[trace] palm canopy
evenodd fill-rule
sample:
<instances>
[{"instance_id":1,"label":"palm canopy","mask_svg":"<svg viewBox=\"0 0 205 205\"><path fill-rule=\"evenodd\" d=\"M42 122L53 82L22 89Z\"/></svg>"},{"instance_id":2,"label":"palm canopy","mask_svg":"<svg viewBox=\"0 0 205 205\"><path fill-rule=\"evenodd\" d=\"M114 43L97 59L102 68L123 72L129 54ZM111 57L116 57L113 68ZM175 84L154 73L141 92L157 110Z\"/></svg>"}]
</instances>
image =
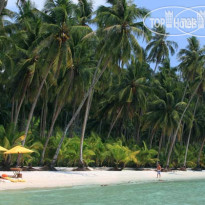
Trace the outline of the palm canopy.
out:
<instances>
[{"instance_id":1,"label":"palm canopy","mask_svg":"<svg viewBox=\"0 0 205 205\"><path fill-rule=\"evenodd\" d=\"M116 1L107 1L112 5L107 7L102 5L97 11L97 15L95 21L100 28L98 32L101 40L100 48L107 53L111 54L116 57L112 59L113 61L118 59L117 63L122 64L127 62L130 58L132 53L142 59L142 50L136 38L137 37L143 37L148 40L150 32L144 27L142 20L144 16L149 12L143 8L137 8L136 4L129 3L125 0L120 0Z\"/></svg>"},{"instance_id":2,"label":"palm canopy","mask_svg":"<svg viewBox=\"0 0 205 205\"><path fill-rule=\"evenodd\" d=\"M130 104L129 106L134 108L139 107L144 110L146 106L146 95L149 91L149 86L148 88L149 83L149 79L151 75L151 71L149 66L146 62L140 63L140 62L133 59L131 64L129 65L128 66L124 76L123 76L120 84L117 90L119 96L119 100L125 103Z\"/></svg>"},{"instance_id":3,"label":"palm canopy","mask_svg":"<svg viewBox=\"0 0 205 205\"><path fill-rule=\"evenodd\" d=\"M163 62L167 57L168 59L170 54L173 55L175 54L175 50L179 47L178 46L176 42L167 40L167 37L168 33L166 33L165 28L162 26L157 26L154 31L156 32L149 44L147 45L146 50L148 52L149 52L147 59L148 61L157 63L156 64L154 72L155 71L156 71L158 64Z\"/></svg>"},{"instance_id":4,"label":"palm canopy","mask_svg":"<svg viewBox=\"0 0 205 205\"><path fill-rule=\"evenodd\" d=\"M93 12L93 5L92 1L88 0L78 0L78 5L76 7L76 16L78 20L80 25L85 26L89 26L86 24L91 22L91 20Z\"/></svg>"},{"instance_id":5,"label":"palm canopy","mask_svg":"<svg viewBox=\"0 0 205 205\"><path fill-rule=\"evenodd\" d=\"M199 40L195 37L193 36L187 39L188 43L187 47L185 49L181 49L179 53L178 54L178 59L179 59L181 63L180 63L179 67L182 72L185 79L188 80L194 80L195 77L200 74L203 68L205 56L205 47L203 47L201 48Z\"/></svg>"},{"instance_id":6,"label":"palm canopy","mask_svg":"<svg viewBox=\"0 0 205 205\"><path fill-rule=\"evenodd\" d=\"M160 96L162 97L157 97L155 96L154 100L151 102L148 109L149 109L145 116L146 120L149 125L153 125L153 128L163 130L163 133L169 135L170 135L179 122L181 106L184 104L176 102L176 100L173 94L174 93L170 93L164 92L164 94Z\"/></svg>"}]
</instances>

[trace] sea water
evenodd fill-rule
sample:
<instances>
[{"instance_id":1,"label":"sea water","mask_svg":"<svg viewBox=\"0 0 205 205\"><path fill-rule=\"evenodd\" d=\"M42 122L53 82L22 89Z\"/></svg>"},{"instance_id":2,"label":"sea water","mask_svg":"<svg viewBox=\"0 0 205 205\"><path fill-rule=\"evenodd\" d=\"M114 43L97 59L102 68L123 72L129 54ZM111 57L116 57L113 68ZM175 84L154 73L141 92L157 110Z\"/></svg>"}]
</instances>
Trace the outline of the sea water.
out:
<instances>
[{"instance_id":1,"label":"sea water","mask_svg":"<svg viewBox=\"0 0 205 205\"><path fill-rule=\"evenodd\" d=\"M167 181L158 181L150 183L132 183L115 185L103 186L82 186L66 188L44 189L40 189L12 191L0 191L0 205L79 205L110 205L108 204L115 205L136 205L179 205L205 205L205 181L201 180L196 181L177 181L173 182Z\"/></svg>"}]
</instances>

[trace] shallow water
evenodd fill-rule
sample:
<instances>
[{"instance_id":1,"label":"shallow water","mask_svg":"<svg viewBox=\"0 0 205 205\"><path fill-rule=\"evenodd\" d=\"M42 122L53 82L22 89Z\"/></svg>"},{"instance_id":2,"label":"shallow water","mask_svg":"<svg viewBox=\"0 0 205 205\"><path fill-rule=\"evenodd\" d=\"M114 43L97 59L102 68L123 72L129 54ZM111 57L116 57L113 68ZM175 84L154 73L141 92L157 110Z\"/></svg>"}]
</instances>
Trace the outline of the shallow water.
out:
<instances>
[{"instance_id":1,"label":"shallow water","mask_svg":"<svg viewBox=\"0 0 205 205\"><path fill-rule=\"evenodd\" d=\"M181 181L175 182L159 181L151 183L131 184L116 185L104 186L97 186L77 187L67 188L45 189L26 190L14 191L0 191L0 205L63 205L67 204L72 205L82 204L87 205L106 205L111 204L115 205L119 204L142 205L166 205L164 204L173 205L205 205L205 181L202 180L198 181Z\"/></svg>"}]
</instances>

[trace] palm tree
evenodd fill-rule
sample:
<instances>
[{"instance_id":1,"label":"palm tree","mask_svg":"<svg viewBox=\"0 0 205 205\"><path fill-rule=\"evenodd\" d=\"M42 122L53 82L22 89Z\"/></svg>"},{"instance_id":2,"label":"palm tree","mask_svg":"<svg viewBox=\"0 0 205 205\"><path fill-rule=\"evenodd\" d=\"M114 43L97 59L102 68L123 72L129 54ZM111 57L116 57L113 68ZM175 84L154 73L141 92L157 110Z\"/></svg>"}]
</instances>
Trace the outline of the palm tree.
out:
<instances>
[{"instance_id":1,"label":"palm tree","mask_svg":"<svg viewBox=\"0 0 205 205\"><path fill-rule=\"evenodd\" d=\"M13 87L13 96L16 101L17 105L17 109L15 113L14 122L16 128L20 111L27 92L36 72L36 68L39 57L36 53L32 53L35 46L36 41L39 37L39 32L41 25L41 20L38 15L39 15L39 11L35 9L32 5L30 1L26 2L26 3L19 7L19 13L17 16L17 20L14 25L18 28L18 33L22 35L22 38L17 38L21 40L15 40L17 36L14 36L14 41L16 49L18 54L16 57L16 61L18 65L18 71L14 79L12 87Z\"/></svg>"},{"instance_id":2,"label":"palm tree","mask_svg":"<svg viewBox=\"0 0 205 205\"><path fill-rule=\"evenodd\" d=\"M83 98L81 103L73 116L67 125L65 130L52 161L51 166L54 166L58 156L59 151L68 130L83 106L87 98L93 90L94 87L110 63L112 58L112 63L116 62L117 63L123 64L128 61L130 57L131 51L135 52L138 56L142 56L142 51L134 35L147 37L147 31L141 22L135 20L141 19L147 14L147 10L138 8L133 4L130 5L126 0L120 0L112 3L111 7L102 6L98 9L97 14L95 21L98 24L99 28L97 32L100 42L98 51L101 56L93 78L92 84ZM102 68L101 72L97 73L100 66ZM101 65L101 61L103 62L103 66Z\"/></svg>"},{"instance_id":3,"label":"palm tree","mask_svg":"<svg viewBox=\"0 0 205 205\"><path fill-rule=\"evenodd\" d=\"M93 11L93 3L89 0L78 0L78 5L76 9L76 14L80 25L84 26L88 26L88 25L91 21L91 19Z\"/></svg>"},{"instance_id":4,"label":"palm tree","mask_svg":"<svg viewBox=\"0 0 205 205\"><path fill-rule=\"evenodd\" d=\"M196 37L192 36L193 37L188 38L188 47L187 45L186 49L181 49L178 55L178 57L181 62L179 66L180 70L181 70L185 80L187 81L186 85L182 99L184 99L186 94L189 83L190 82L194 81L202 71L203 69L205 54L205 50L204 46L203 48L200 47L200 43L198 39ZM184 167L186 166L186 161L188 150L190 138L191 136L192 128L194 121L192 121L192 124L190 128L188 137L187 142L186 150L185 154ZM193 118L194 120L196 110L198 105L199 97L200 96L198 96L196 101L194 110L193 111ZM204 86L200 85L201 88ZM199 90L201 90L200 87ZM203 88L202 91L203 93Z\"/></svg>"},{"instance_id":5,"label":"palm tree","mask_svg":"<svg viewBox=\"0 0 205 205\"><path fill-rule=\"evenodd\" d=\"M181 103L178 103L178 99L174 96L174 89L173 92L168 92L165 90L160 90L158 94L160 94L158 96L154 96L148 107L149 107L148 111L145 116L146 122L147 120L146 126L152 125L154 130L160 130L161 132L161 136L159 141L159 145L158 156L158 158L161 150L162 142L164 139L165 141L165 136L170 136L177 125L179 121L180 115Z\"/></svg>"},{"instance_id":6,"label":"palm tree","mask_svg":"<svg viewBox=\"0 0 205 205\"><path fill-rule=\"evenodd\" d=\"M191 121L189 129L189 131L186 147L184 159L183 168L186 168L187 158L188 150L191 136L192 132L192 129L194 122L196 111L198 105L199 99L199 97L197 97L197 99L195 103L194 109Z\"/></svg>"},{"instance_id":7,"label":"palm tree","mask_svg":"<svg viewBox=\"0 0 205 205\"><path fill-rule=\"evenodd\" d=\"M172 152L174 144L175 144L176 138L177 135L181 125L181 123L185 115L185 114L191 103L199 88L203 81L204 75L203 73L202 75L198 81L197 80L196 86L195 86L191 96L190 97L188 103L187 102L186 106L183 111L179 120L178 125L173 136L172 142L171 142L167 158L166 164L166 168L170 167L169 166L170 159Z\"/></svg>"},{"instance_id":8,"label":"palm tree","mask_svg":"<svg viewBox=\"0 0 205 205\"><path fill-rule=\"evenodd\" d=\"M58 74L60 69L67 69L71 68L73 63L72 58L69 39L70 39L70 31L73 25L72 12L72 4L69 0L59 1L61 0L55 2L48 0L45 6L45 10L47 14L43 14L43 19L44 17L46 22L43 26L42 33L43 39L41 40L39 45L35 48L35 52L39 54L43 52L48 52L47 56L43 56L46 58L46 63L43 68L42 75L43 77L34 99L29 115L25 131L25 138L23 142L24 146L29 129L34 110L35 108L42 89L46 81L48 75L52 68L53 68L56 76Z\"/></svg>"},{"instance_id":9,"label":"palm tree","mask_svg":"<svg viewBox=\"0 0 205 205\"><path fill-rule=\"evenodd\" d=\"M198 153L196 166L197 168L201 168L201 162L202 152L204 147L205 141L205 131L204 127L205 119L205 108L203 102L202 104L203 97L202 100L198 104L197 109L195 113L195 116L192 130L194 138L193 139L194 142L197 141L199 142L199 148L198 146L196 147L200 149L197 149L197 151ZM201 95L200 97L202 97Z\"/></svg>"},{"instance_id":10,"label":"palm tree","mask_svg":"<svg viewBox=\"0 0 205 205\"><path fill-rule=\"evenodd\" d=\"M147 45L146 50L148 52L149 52L147 59L148 61L157 63L155 65L154 73L155 71L156 73L157 66L161 63L167 58L169 58L170 54L173 55L175 54L175 50L179 47L178 46L176 42L167 40L167 37L168 33L166 33L165 28L162 26L157 26L154 31L155 31L155 34L149 44Z\"/></svg>"},{"instance_id":11,"label":"palm tree","mask_svg":"<svg viewBox=\"0 0 205 205\"><path fill-rule=\"evenodd\" d=\"M184 92L182 99L182 101L184 100L189 83L189 82L193 81L196 77L201 71L201 67L203 66L203 61L205 54L205 48L203 47L201 48L199 40L194 36L191 37L187 39L188 43L187 47L185 49L181 49L179 53L178 54L178 58L181 63L180 62L179 69L182 71L183 77L186 82L186 84Z\"/></svg>"},{"instance_id":12,"label":"palm tree","mask_svg":"<svg viewBox=\"0 0 205 205\"><path fill-rule=\"evenodd\" d=\"M150 91L149 87L149 83L151 75L151 70L148 64L144 61L141 63L137 60L132 59L131 63L128 66L125 73L121 78L119 85L115 90L117 96L118 96L120 104L124 107L124 110L123 117L131 120L132 121L136 121L134 132L134 139L135 139L138 144L140 140L140 135L141 119L143 115L143 113L145 113L147 102L147 95Z\"/></svg>"},{"instance_id":13,"label":"palm tree","mask_svg":"<svg viewBox=\"0 0 205 205\"><path fill-rule=\"evenodd\" d=\"M76 40L76 35L74 40L72 36L72 38L71 47L73 59L73 65L71 69L67 70L63 78L60 78L57 90L55 103L53 115L51 122L51 124L41 157L41 163L42 165L45 153L49 140L52 135L53 129L56 121L66 103L70 102L73 97L76 101L77 101L81 100L81 96L79 94L79 99L77 99L76 92L81 93L85 89L83 85L88 85L92 75L92 67L95 66L95 61L90 60L90 57L94 54L91 52L87 52L85 56L85 54L87 47L88 46L82 45L81 39L83 38L83 34L78 40Z\"/></svg>"}]
</instances>

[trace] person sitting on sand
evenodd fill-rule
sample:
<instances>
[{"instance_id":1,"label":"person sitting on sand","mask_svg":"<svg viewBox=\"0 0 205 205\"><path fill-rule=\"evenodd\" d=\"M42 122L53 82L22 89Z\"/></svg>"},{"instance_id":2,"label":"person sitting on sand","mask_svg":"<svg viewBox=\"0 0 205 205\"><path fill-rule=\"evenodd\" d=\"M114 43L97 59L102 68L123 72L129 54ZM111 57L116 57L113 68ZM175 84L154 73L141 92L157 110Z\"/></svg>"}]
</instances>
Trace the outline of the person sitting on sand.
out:
<instances>
[{"instance_id":1,"label":"person sitting on sand","mask_svg":"<svg viewBox=\"0 0 205 205\"><path fill-rule=\"evenodd\" d=\"M161 167L159 163L157 165L157 178L161 178Z\"/></svg>"}]
</instances>

